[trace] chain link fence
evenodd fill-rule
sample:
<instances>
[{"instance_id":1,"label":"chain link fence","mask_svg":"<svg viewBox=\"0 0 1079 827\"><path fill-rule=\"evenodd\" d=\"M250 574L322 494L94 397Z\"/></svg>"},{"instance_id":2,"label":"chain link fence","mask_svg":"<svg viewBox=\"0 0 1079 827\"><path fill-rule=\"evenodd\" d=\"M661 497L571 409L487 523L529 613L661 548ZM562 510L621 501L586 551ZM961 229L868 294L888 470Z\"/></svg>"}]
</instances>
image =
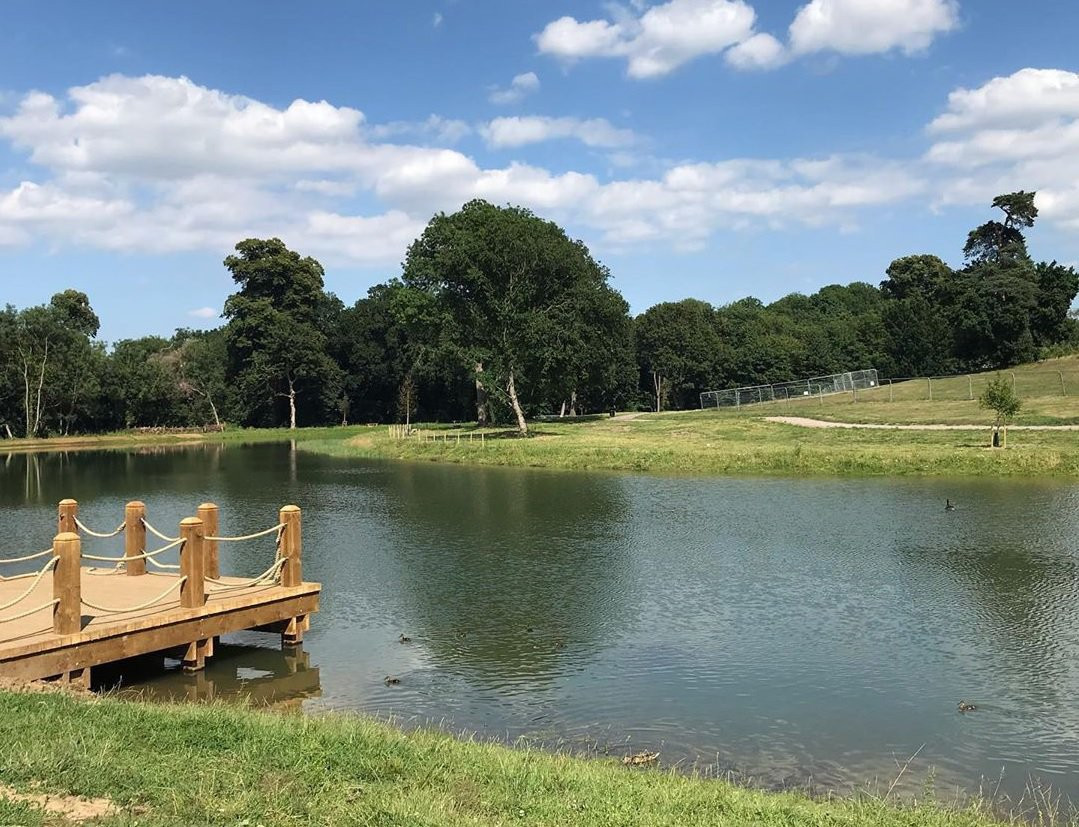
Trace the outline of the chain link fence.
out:
<instances>
[{"instance_id":1,"label":"chain link fence","mask_svg":"<svg viewBox=\"0 0 1079 827\"><path fill-rule=\"evenodd\" d=\"M875 368L793 381L704 392L700 394L701 408L739 407L757 404L826 397L847 393L857 401L872 402L978 400L988 383L998 375L1009 380L1019 398L1038 398L1079 396L1079 368L1060 370L1041 364L1018 369L983 373L925 377L900 377L880 379Z\"/></svg>"},{"instance_id":2,"label":"chain link fence","mask_svg":"<svg viewBox=\"0 0 1079 827\"><path fill-rule=\"evenodd\" d=\"M880 387L877 369L866 369L793 381L704 392L700 394L701 408L737 407L807 397L818 397L876 389Z\"/></svg>"}]
</instances>

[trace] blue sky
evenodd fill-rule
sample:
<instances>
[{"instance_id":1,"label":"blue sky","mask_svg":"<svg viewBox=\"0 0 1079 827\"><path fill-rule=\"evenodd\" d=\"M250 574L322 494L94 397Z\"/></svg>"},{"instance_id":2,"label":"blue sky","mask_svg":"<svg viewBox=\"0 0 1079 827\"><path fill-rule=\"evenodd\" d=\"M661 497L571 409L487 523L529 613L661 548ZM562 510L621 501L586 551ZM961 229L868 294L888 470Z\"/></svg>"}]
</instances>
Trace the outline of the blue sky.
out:
<instances>
[{"instance_id":1,"label":"blue sky","mask_svg":"<svg viewBox=\"0 0 1079 827\"><path fill-rule=\"evenodd\" d=\"M1038 189L1042 218L1030 239L1035 256L1079 262L1079 4L1049 0L1018 3L995 0L631 0L625 3L444 0L425 2L36 3L7 0L0 9L0 299L24 307L72 285L89 293L108 340L212 324L233 284L220 263L235 242L250 235L275 235L325 264L328 288L351 304L373 284L398 274L407 244L437 209L452 210L472 196L529 206L587 242L637 313L656 302L694 296L720 304L751 294L766 300L836 282L879 281L889 261L911 252L933 252L958 265L965 232L988 217L992 195L1019 188Z\"/></svg>"}]
</instances>

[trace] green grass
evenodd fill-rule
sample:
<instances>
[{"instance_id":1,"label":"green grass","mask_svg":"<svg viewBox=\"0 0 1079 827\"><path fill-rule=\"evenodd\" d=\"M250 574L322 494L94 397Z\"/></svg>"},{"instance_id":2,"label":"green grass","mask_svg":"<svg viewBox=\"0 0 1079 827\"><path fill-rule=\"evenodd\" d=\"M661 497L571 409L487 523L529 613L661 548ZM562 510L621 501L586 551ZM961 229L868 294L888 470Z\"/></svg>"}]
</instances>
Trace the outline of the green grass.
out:
<instances>
[{"instance_id":1,"label":"green grass","mask_svg":"<svg viewBox=\"0 0 1079 827\"><path fill-rule=\"evenodd\" d=\"M482 447L475 433L470 444L467 431L433 427L422 432L437 436L436 441L390 439L386 428L372 428L344 439L304 441L299 448L337 456L588 470L622 470L671 474L920 475L1079 475L1079 432L1011 432L1007 451L987 449L988 431L948 431L926 432L804 428L768 422L758 417L727 410L643 415L636 419L598 419L578 423L548 422L534 424L534 436L523 440L507 432L489 433Z\"/></svg>"},{"instance_id":2,"label":"green grass","mask_svg":"<svg viewBox=\"0 0 1079 827\"><path fill-rule=\"evenodd\" d=\"M987 372L968 376L912 380L890 384L871 390L813 398L796 397L791 400L745 407L742 411L751 415L796 415L836 421L897 424L935 423L944 424L984 424L992 418L979 407L977 399L997 372ZM1079 424L1079 356L1069 356L999 372L1006 378L1014 378L1015 391L1023 401L1023 408L1014 424L1031 425Z\"/></svg>"},{"instance_id":3,"label":"green grass","mask_svg":"<svg viewBox=\"0 0 1079 827\"><path fill-rule=\"evenodd\" d=\"M5 450L124 449L141 445L186 445L201 442L240 444L296 439L299 448L335 456L589 470L619 470L673 474L733 474L1079 476L1079 432L1011 432L1007 451L987 451L991 415L974 400L941 396L978 394L991 373L958 379L934 380L934 400L928 400L928 380L918 380L858 393L749 406L743 408L642 415L636 419L598 417L582 421L533 423L533 439L517 439L510 430L487 429L483 446L478 441L480 431L437 424L420 426L425 433L439 435L440 441L391 440L386 427L311 428L291 432L286 429L231 429L222 434L160 434L130 433L65 439L4 441ZM1042 425L1079 424L1079 355L1013 369L1024 408L1014 424ZM774 415L792 415L837 421L886 424L968 424L985 426L985 431L932 432L806 429L764 421ZM1061 375L1070 395L1060 394Z\"/></svg>"},{"instance_id":4,"label":"green grass","mask_svg":"<svg viewBox=\"0 0 1079 827\"><path fill-rule=\"evenodd\" d=\"M987 827L1000 824L981 805L952 810L925 801L900 804L870 795L815 800L801 794L760 792L670 771L625 769L615 760L583 759L457 739L434 732L404 732L382 723L353 716L285 716L222 705L159 706L111 699L84 700L57 694L0 693L0 781L21 793L77 795L109 799L123 810L94 823L107 827L122 825L451 825L631 825L635 827L714 825L920 827ZM0 824L38 824L41 817L11 802L0 804Z\"/></svg>"}]
</instances>

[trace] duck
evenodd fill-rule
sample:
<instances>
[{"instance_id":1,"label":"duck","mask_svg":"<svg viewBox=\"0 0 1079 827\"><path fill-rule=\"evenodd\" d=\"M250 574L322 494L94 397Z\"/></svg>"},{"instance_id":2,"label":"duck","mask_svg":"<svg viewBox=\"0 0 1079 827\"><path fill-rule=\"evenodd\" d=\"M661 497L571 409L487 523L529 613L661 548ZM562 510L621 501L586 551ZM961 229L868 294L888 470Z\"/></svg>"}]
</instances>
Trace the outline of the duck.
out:
<instances>
[{"instance_id":1,"label":"duck","mask_svg":"<svg viewBox=\"0 0 1079 827\"><path fill-rule=\"evenodd\" d=\"M956 510L956 506L950 502L950 499L946 499L945 511L952 511Z\"/></svg>"},{"instance_id":2,"label":"duck","mask_svg":"<svg viewBox=\"0 0 1079 827\"><path fill-rule=\"evenodd\" d=\"M403 644L408 644L412 642L412 638L402 633L399 638L399 642Z\"/></svg>"},{"instance_id":3,"label":"duck","mask_svg":"<svg viewBox=\"0 0 1079 827\"><path fill-rule=\"evenodd\" d=\"M384 683L388 686L399 685L401 682L400 678L392 676L385 676Z\"/></svg>"},{"instance_id":4,"label":"duck","mask_svg":"<svg viewBox=\"0 0 1079 827\"><path fill-rule=\"evenodd\" d=\"M971 711L975 711L977 708L975 704L964 701L960 701L958 704L958 712L965 713Z\"/></svg>"},{"instance_id":5,"label":"duck","mask_svg":"<svg viewBox=\"0 0 1079 827\"><path fill-rule=\"evenodd\" d=\"M627 766L638 766L650 764L656 762L660 754L659 752L642 751L631 755L623 756L622 763Z\"/></svg>"}]
</instances>

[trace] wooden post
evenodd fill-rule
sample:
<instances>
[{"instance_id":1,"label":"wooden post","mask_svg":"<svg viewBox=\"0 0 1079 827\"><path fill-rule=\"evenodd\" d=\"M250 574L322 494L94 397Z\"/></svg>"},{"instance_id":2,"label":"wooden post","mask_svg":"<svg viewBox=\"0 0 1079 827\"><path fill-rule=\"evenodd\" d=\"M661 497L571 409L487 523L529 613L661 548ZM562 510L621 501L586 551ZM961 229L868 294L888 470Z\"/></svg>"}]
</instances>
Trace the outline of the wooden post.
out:
<instances>
[{"instance_id":1,"label":"wooden post","mask_svg":"<svg viewBox=\"0 0 1079 827\"><path fill-rule=\"evenodd\" d=\"M974 400L973 394L972 381L972 377L968 374L968 400Z\"/></svg>"},{"instance_id":2,"label":"wooden post","mask_svg":"<svg viewBox=\"0 0 1079 827\"><path fill-rule=\"evenodd\" d=\"M185 579L180 588L180 604L182 608L199 609L205 604L205 579L204 528L202 520L197 517L190 517L182 520L180 524L180 536L184 541L180 548L180 573ZM210 641L205 638L189 643L182 659L182 667L184 672L195 672L204 669Z\"/></svg>"},{"instance_id":3,"label":"wooden post","mask_svg":"<svg viewBox=\"0 0 1079 827\"><path fill-rule=\"evenodd\" d=\"M282 568L281 577L281 585L285 587L295 587L301 585L302 581L301 554L302 554L301 509L293 504L282 507L279 514L279 521L283 526L281 538L281 555L286 561Z\"/></svg>"},{"instance_id":4,"label":"wooden post","mask_svg":"<svg viewBox=\"0 0 1079 827\"><path fill-rule=\"evenodd\" d=\"M77 535L78 531L76 520L78 513L78 502L72 499L64 499L59 503L58 512L58 534L73 533Z\"/></svg>"},{"instance_id":5,"label":"wooden post","mask_svg":"<svg viewBox=\"0 0 1079 827\"><path fill-rule=\"evenodd\" d=\"M204 537L219 537L219 509L216 504L204 503L198 507L197 516L203 521ZM204 544L204 556L205 560L204 571L206 576L216 579L220 577L219 544L217 540L205 539Z\"/></svg>"},{"instance_id":6,"label":"wooden post","mask_svg":"<svg viewBox=\"0 0 1079 827\"><path fill-rule=\"evenodd\" d=\"M301 509L294 505L287 505L280 510L279 521L284 527L282 531L280 553L285 562L281 571L281 586L286 587L299 587L302 583L301 557L302 553L302 520ZM294 647L302 644L304 631L308 628L308 621L306 616L290 618L282 634L282 645L286 647Z\"/></svg>"},{"instance_id":7,"label":"wooden post","mask_svg":"<svg viewBox=\"0 0 1079 827\"><path fill-rule=\"evenodd\" d=\"M180 549L180 576L187 578L181 587L180 594L180 603L183 608L201 608L205 602L205 581L204 526L202 520L197 517L190 517L182 520L180 524L180 536L184 541Z\"/></svg>"},{"instance_id":8,"label":"wooden post","mask_svg":"<svg viewBox=\"0 0 1079 827\"><path fill-rule=\"evenodd\" d=\"M1059 376L1062 390L1062 396L1067 396L1067 394L1065 382L1063 372L1057 371Z\"/></svg>"},{"instance_id":9,"label":"wooden post","mask_svg":"<svg viewBox=\"0 0 1079 827\"><path fill-rule=\"evenodd\" d=\"M57 535L53 542L53 554L57 561L53 570L53 598L58 601L53 608L53 629L56 634L63 635L75 634L81 631L81 540L75 532L65 532Z\"/></svg>"},{"instance_id":10,"label":"wooden post","mask_svg":"<svg viewBox=\"0 0 1079 827\"><path fill-rule=\"evenodd\" d=\"M144 520L147 511L143 502L133 501L127 504L125 508L125 527L124 531L125 547L125 558L138 557L146 552L146 530ZM128 560L125 564L127 576L140 576L146 573L146 558Z\"/></svg>"},{"instance_id":11,"label":"wooden post","mask_svg":"<svg viewBox=\"0 0 1079 827\"><path fill-rule=\"evenodd\" d=\"M928 388L928 398L931 402L933 398L932 393L932 377L927 378Z\"/></svg>"}]
</instances>

